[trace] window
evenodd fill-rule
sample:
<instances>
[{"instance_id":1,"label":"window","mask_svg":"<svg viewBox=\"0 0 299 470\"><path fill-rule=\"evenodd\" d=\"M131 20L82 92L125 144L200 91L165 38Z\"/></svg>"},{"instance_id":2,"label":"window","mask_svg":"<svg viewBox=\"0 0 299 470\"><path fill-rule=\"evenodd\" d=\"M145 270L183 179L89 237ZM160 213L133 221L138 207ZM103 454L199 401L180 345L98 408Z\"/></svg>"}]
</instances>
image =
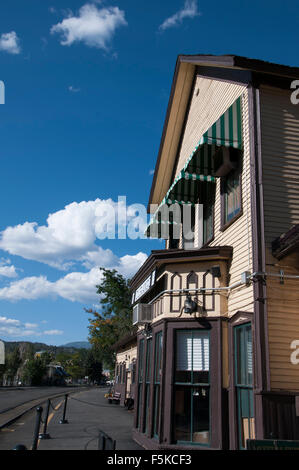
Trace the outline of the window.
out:
<instances>
[{"instance_id":1,"label":"window","mask_svg":"<svg viewBox=\"0 0 299 470\"><path fill-rule=\"evenodd\" d=\"M196 211L195 206L187 204L183 206L183 248L187 250L188 249L192 249L194 248L195 240L195 221Z\"/></svg>"},{"instance_id":2,"label":"window","mask_svg":"<svg viewBox=\"0 0 299 470\"><path fill-rule=\"evenodd\" d=\"M158 332L155 337L155 359L154 382L154 427L153 432L154 430L154 435L157 439L159 433L160 413L160 388L162 369L162 332Z\"/></svg>"},{"instance_id":3,"label":"window","mask_svg":"<svg viewBox=\"0 0 299 470\"><path fill-rule=\"evenodd\" d=\"M241 176L240 178L241 173L240 164L238 168L231 171L227 176L223 177L222 184L222 225L225 225L232 221L241 211L241 183L240 185Z\"/></svg>"},{"instance_id":4,"label":"window","mask_svg":"<svg viewBox=\"0 0 299 470\"><path fill-rule=\"evenodd\" d=\"M132 366L132 384L135 384L136 378L136 361L137 360L133 359Z\"/></svg>"},{"instance_id":5,"label":"window","mask_svg":"<svg viewBox=\"0 0 299 470\"><path fill-rule=\"evenodd\" d=\"M251 324L245 324L235 327L234 331L235 339L235 378L237 394L238 410L238 420L239 446L241 449L245 449L247 439L255 439L255 423L254 416L253 393L253 366L252 343L252 337Z\"/></svg>"},{"instance_id":6,"label":"window","mask_svg":"<svg viewBox=\"0 0 299 470\"><path fill-rule=\"evenodd\" d=\"M175 442L181 442L208 445L210 438L210 414L209 385L209 362L210 350L209 332L201 330L184 330L176 332L176 351L174 397L174 438Z\"/></svg>"},{"instance_id":7,"label":"window","mask_svg":"<svg viewBox=\"0 0 299 470\"><path fill-rule=\"evenodd\" d=\"M147 433L148 435L149 431L149 418L150 414L148 413L150 404L150 392L151 370L151 366L152 344L152 340L151 338L147 340L146 362L146 367L145 388L145 409L143 427L143 432Z\"/></svg>"},{"instance_id":8,"label":"window","mask_svg":"<svg viewBox=\"0 0 299 470\"><path fill-rule=\"evenodd\" d=\"M142 339L139 344L138 365L138 395L137 416L137 426L140 431L141 429L141 422L142 417L143 399L142 401L143 393L143 381L144 359L144 339Z\"/></svg>"},{"instance_id":9,"label":"window","mask_svg":"<svg viewBox=\"0 0 299 470\"><path fill-rule=\"evenodd\" d=\"M214 234L214 213L215 191L215 184L209 183L204 184L205 195L203 207L203 245L209 242L213 238Z\"/></svg>"},{"instance_id":10,"label":"window","mask_svg":"<svg viewBox=\"0 0 299 470\"><path fill-rule=\"evenodd\" d=\"M117 385L120 381L120 366L118 363L116 366L115 381L115 382Z\"/></svg>"}]
</instances>

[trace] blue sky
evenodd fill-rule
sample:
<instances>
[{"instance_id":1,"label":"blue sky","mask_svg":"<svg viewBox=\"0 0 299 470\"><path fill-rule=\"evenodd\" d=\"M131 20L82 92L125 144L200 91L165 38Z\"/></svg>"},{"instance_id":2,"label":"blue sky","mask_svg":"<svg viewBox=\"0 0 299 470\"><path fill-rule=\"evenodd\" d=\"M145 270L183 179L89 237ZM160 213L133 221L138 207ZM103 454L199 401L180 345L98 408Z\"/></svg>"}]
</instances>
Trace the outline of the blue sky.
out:
<instances>
[{"instance_id":1,"label":"blue sky","mask_svg":"<svg viewBox=\"0 0 299 470\"><path fill-rule=\"evenodd\" d=\"M241 55L291 65L299 66L298 51L299 5L297 1L220 1L170 0L146 2L141 0L90 1L78 0L11 0L1 2L0 31L0 78L6 86L5 105L0 105L1 206L0 229L0 337L5 340L29 340L58 345L87 338L88 315L82 309L98 304L94 286L100 279L99 266L113 267L129 278L137 270L151 250L163 247L157 240L102 239L101 212L107 199L116 204L119 196L126 196L127 205L147 203L177 55L201 53Z\"/></svg>"}]
</instances>

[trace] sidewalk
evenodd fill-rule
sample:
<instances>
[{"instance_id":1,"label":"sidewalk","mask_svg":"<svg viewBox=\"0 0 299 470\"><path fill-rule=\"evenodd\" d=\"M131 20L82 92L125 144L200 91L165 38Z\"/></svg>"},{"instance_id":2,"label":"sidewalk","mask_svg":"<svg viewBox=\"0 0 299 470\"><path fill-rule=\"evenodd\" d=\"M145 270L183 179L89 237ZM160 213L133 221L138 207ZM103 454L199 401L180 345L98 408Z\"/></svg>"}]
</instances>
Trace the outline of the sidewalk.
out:
<instances>
[{"instance_id":1,"label":"sidewalk","mask_svg":"<svg viewBox=\"0 0 299 470\"><path fill-rule=\"evenodd\" d=\"M50 412L49 418L48 431L52 439L47 440L40 440L38 450L97 450L98 442L98 431L101 430L108 434L112 439L116 440L116 450L142 450L142 448L132 440L133 414L123 407L112 404L110 406L104 396L106 389L100 388L96 388L89 391L84 391L77 394L70 395L67 403L66 418L69 424L58 424L63 415L63 401L55 402L61 405L58 410Z\"/></svg>"}]
</instances>

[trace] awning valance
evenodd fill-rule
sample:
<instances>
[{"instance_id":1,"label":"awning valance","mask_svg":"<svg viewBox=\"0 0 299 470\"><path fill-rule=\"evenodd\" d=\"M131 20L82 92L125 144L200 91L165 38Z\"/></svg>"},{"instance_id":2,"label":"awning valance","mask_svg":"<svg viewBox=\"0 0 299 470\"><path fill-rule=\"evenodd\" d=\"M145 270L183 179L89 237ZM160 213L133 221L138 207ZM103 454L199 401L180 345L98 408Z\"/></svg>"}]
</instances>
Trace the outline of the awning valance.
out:
<instances>
[{"instance_id":1,"label":"awning valance","mask_svg":"<svg viewBox=\"0 0 299 470\"><path fill-rule=\"evenodd\" d=\"M202 136L180 172L175 179L152 218L150 223L146 231L147 236L153 236L147 234L152 233L151 228L153 224L161 225L161 220L157 221L157 216L165 204L169 205L174 204L194 204L205 201L200 201L201 194L200 187L203 182L208 183L215 183L216 179L214 175L214 156L218 152L220 147L230 147L241 150L243 148L242 129L242 118L241 97L239 97ZM164 220L163 223L169 223Z\"/></svg>"}]
</instances>

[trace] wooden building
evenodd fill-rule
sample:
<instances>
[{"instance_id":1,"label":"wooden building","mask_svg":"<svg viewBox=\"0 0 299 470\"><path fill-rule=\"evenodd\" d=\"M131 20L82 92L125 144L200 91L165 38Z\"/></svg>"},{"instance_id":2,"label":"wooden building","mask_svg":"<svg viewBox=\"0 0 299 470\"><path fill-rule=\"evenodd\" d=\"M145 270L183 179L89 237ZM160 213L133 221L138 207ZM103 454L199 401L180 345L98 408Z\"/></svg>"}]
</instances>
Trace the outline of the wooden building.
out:
<instances>
[{"instance_id":1,"label":"wooden building","mask_svg":"<svg viewBox=\"0 0 299 470\"><path fill-rule=\"evenodd\" d=\"M244 449L248 438L299 439L299 365L290 359L297 341L299 346L299 315L298 302L299 280L298 246L299 202L299 106L291 103L291 84L299 75L299 69L231 55L221 56L178 56L148 207L151 217L147 235L165 238L165 249L153 251L131 281L135 324L139 326L138 339L137 373L134 439L147 448L187 448ZM184 227L184 216L188 213L190 229Z\"/></svg>"},{"instance_id":2,"label":"wooden building","mask_svg":"<svg viewBox=\"0 0 299 470\"><path fill-rule=\"evenodd\" d=\"M127 335L117 342L114 346L116 353L115 373L114 392L120 393L120 404L124 405L126 400L129 399L135 401L136 372L137 343L137 336L135 331Z\"/></svg>"}]
</instances>

